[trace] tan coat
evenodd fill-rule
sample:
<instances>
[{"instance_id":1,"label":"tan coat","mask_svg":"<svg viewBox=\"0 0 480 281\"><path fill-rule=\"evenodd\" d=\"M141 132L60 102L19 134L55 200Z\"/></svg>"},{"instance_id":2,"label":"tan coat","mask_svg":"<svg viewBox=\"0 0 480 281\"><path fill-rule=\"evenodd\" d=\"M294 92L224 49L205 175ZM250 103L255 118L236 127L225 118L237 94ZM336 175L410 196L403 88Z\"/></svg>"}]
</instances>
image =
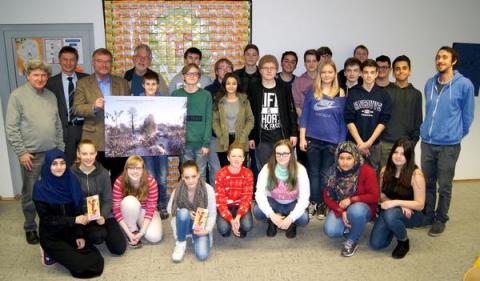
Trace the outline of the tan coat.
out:
<instances>
[{"instance_id":1,"label":"tan coat","mask_svg":"<svg viewBox=\"0 0 480 281\"><path fill-rule=\"evenodd\" d=\"M235 126L235 142L243 144L245 151L248 151L248 136L254 125L254 116L253 116L250 104L245 94L238 94L240 104L239 105L239 110ZM229 136L227 119L225 110L226 96L219 100L218 110L214 111L213 114L212 126L217 138L217 152L225 152L228 150L229 142Z\"/></svg>"},{"instance_id":2,"label":"tan coat","mask_svg":"<svg viewBox=\"0 0 480 281\"><path fill-rule=\"evenodd\" d=\"M90 139L96 143L98 151L105 151L105 134L104 111L100 110L96 112L93 111L93 107L96 99L103 97L103 95L98 85L96 75L94 74L89 76L79 80L78 79L76 93L74 97L74 114L85 118L82 134L82 139ZM130 92L128 83L125 79L111 75L111 96L130 96Z\"/></svg>"}]
</instances>

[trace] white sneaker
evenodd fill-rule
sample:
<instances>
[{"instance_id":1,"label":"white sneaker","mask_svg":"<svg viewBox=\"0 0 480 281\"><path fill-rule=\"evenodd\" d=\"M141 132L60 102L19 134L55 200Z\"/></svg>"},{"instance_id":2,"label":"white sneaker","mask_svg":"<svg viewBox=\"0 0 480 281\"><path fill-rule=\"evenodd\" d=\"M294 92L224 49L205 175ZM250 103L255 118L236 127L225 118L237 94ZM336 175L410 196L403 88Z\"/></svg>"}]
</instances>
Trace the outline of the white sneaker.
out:
<instances>
[{"instance_id":1,"label":"white sneaker","mask_svg":"<svg viewBox=\"0 0 480 281\"><path fill-rule=\"evenodd\" d=\"M178 263L182 261L185 254L186 248L186 241L180 242L177 241L173 252L172 255L172 260L176 263Z\"/></svg>"}]
</instances>

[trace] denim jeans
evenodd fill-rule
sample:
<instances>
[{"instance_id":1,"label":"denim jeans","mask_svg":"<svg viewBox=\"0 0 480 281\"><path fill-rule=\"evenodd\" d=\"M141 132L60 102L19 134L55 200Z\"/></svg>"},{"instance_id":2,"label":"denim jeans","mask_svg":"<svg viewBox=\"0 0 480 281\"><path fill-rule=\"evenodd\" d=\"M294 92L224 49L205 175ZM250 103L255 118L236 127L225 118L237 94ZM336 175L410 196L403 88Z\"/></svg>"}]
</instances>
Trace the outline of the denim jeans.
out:
<instances>
[{"instance_id":1,"label":"denim jeans","mask_svg":"<svg viewBox=\"0 0 480 281\"><path fill-rule=\"evenodd\" d=\"M261 171L264 165L267 164L271 156L273 151L274 143L266 142L260 142L256 144L255 153L256 166L259 172L260 171Z\"/></svg>"},{"instance_id":2,"label":"denim jeans","mask_svg":"<svg viewBox=\"0 0 480 281\"><path fill-rule=\"evenodd\" d=\"M35 220L36 216L36 208L32 199L33 188L36 181L40 179L41 173L41 169L44 163L45 157L45 152L39 153L32 153L33 156L32 161L32 170L30 171L20 164L23 184L22 187L22 201L21 199L23 213L25 218L24 225L24 231L33 231L37 230L37 224Z\"/></svg>"},{"instance_id":3,"label":"denim jeans","mask_svg":"<svg viewBox=\"0 0 480 281\"><path fill-rule=\"evenodd\" d=\"M201 152L201 148L192 148L187 146L185 149L182 159L183 162L190 160L194 160L199 167L200 171L200 176L201 174L202 179L206 181L206 176L207 160L207 156L203 156Z\"/></svg>"},{"instance_id":4,"label":"denim jeans","mask_svg":"<svg viewBox=\"0 0 480 281\"><path fill-rule=\"evenodd\" d=\"M347 236L347 239L357 243L364 230L366 225L371 218L371 214L369 206L365 203L361 202L356 202L347 207L347 217L349 221L351 226L350 231ZM333 238L342 237L346 229L341 216L337 218L332 210L330 210L324 223L324 231L327 236Z\"/></svg>"},{"instance_id":5,"label":"denim jeans","mask_svg":"<svg viewBox=\"0 0 480 281\"><path fill-rule=\"evenodd\" d=\"M282 204L278 202L274 199L270 197L267 197L269 204L275 213L281 214L287 216L295 207L298 201L294 201L288 204ZM262 212L258 205L259 204L255 204L253 211L253 213L257 220L260 220L265 221L268 219L266 215ZM301 226L307 225L309 221L309 217L307 211L305 210L303 214L296 220L294 222L296 225Z\"/></svg>"},{"instance_id":6,"label":"denim jeans","mask_svg":"<svg viewBox=\"0 0 480 281\"><path fill-rule=\"evenodd\" d=\"M220 168L221 168L219 159L216 151L217 149L216 141L216 137L212 136L211 139L209 146L208 161L208 171L209 183L213 188L215 185L215 178L216 174Z\"/></svg>"},{"instance_id":7,"label":"denim jeans","mask_svg":"<svg viewBox=\"0 0 480 281\"><path fill-rule=\"evenodd\" d=\"M145 167L146 167L150 175L157 181L159 194L158 201L157 205L159 209L166 209L168 200L167 195L167 187L166 185L167 181L168 155L163 155L161 156L144 156L143 158L145 163Z\"/></svg>"},{"instance_id":8,"label":"denim jeans","mask_svg":"<svg viewBox=\"0 0 480 281\"><path fill-rule=\"evenodd\" d=\"M461 149L460 144L454 145L433 145L422 142L421 145L421 167L425 176L426 186L426 199L424 212L430 222L439 221L443 223L447 223L452 191L452 183L454 176L456 163L458 159ZM437 201L437 181L439 186L438 191L439 197L436 209L435 208Z\"/></svg>"},{"instance_id":9,"label":"denim jeans","mask_svg":"<svg viewBox=\"0 0 480 281\"><path fill-rule=\"evenodd\" d=\"M326 185L327 172L329 168L335 161L335 153L336 145L332 143L310 138L307 138L307 150L308 170L308 174L310 181L310 201L317 203L323 203L323 189Z\"/></svg>"},{"instance_id":10,"label":"denim jeans","mask_svg":"<svg viewBox=\"0 0 480 281\"><path fill-rule=\"evenodd\" d=\"M249 232L253 227L253 217L250 210L245 214L240 219L240 229L246 232ZM231 232L231 224L218 214L217 215L216 223L217 225L217 229L220 234L226 234ZM233 217L234 218L235 218L237 213L238 207L229 207L229 210Z\"/></svg>"},{"instance_id":11,"label":"denim jeans","mask_svg":"<svg viewBox=\"0 0 480 281\"><path fill-rule=\"evenodd\" d=\"M188 234L192 234L192 238L194 243L194 248L195 254L198 260L203 261L207 259L209 255L210 251L210 235L203 235L201 236L193 234L192 229L193 225L193 221L190 217L190 213L188 209L178 209L176 215L175 220L177 236L177 241L181 242L186 241L186 237Z\"/></svg>"},{"instance_id":12,"label":"denim jeans","mask_svg":"<svg viewBox=\"0 0 480 281\"><path fill-rule=\"evenodd\" d=\"M424 221L424 217L423 212L415 211L410 218L406 218L403 214L401 207L395 207L390 209L382 210L375 223L370 236L370 245L373 249L378 250L388 247L394 235L399 240L403 241L407 239L407 227L418 227L422 225Z\"/></svg>"}]
</instances>

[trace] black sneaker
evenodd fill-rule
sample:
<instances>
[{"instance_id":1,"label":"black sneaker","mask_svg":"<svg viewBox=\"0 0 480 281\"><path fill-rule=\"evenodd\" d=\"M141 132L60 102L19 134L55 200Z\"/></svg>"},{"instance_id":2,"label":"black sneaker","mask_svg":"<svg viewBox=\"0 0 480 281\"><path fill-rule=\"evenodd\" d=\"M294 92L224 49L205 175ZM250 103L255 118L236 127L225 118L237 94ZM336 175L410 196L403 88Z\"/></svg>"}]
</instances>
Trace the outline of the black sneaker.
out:
<instances>
[{"instance_id":1,"label":"black sneaker","mask_svg":"<svg viewBox=\"0 0 480 281\"><path fill-rule=\"evenodd\" d=\"M27 243L34 245L39 243L39 238L37 232L38 231L27 231L26 234L26 239Z\"/></svg>"},{"instance_id":2,"label":"black sneaker","mask_svg":"<svg viewBox=\"0 0 480 281\"><path fill-rule=\"evenodd\" d=\"M267 222L268 224L268 225L266 233L267 237L274 237L277 233L277 227L269 218Z\"/></svg>"},{"instance_id":3,"label":"black sneaker","mask_svg":"<svg viewBox=\"0 0 480 281\"><path fill-rule=\"evenodd\" d=\"M238 237L243 239L244 238L247 236L247 232L241 229L238 231L240 232Z\"/></svg>"},{"instance_id":4,"label":"black sneaker","mask_svg":"<svg viewBox=\"0 0 480 281\"><path fill-rule=\"evenodd\" d=\"M49 256L44 252L43 248L40 248L41 254L41 261L44 266L51 266L55 264L56 264L56 262L53 258Z\"/></svg>"},{"instance_id":5,"label":"black sneaker","mask_svg":"<svg viewBox=\"0 0 480 281\"><path fill-rule=\"evenodd\" d=\"M350 240L347 240L344 244L344 246L341 251L341 255L345 257L350 257L354 255L358 247L357 243Z\"/></svg>"},{"instance_id":6,"label":"black sneaker","mask_svg":"<svg viewBox=\"0 0 480 281\"><path fill-rule=\"evenodd\" d=\"M160 218L163 220L165 220L169 218L169 214L166 209L159 208L161 209L157 210L159 211Z\"/></svg>"},{"instance_id":7,"label":"black sneaker","mask_svg":"<svg viewBox=\"0 0 480 281\"><path fill-rule=\"evenodd\" d=\"M409 249L409 239L405 240L407 241L402 241L398 240L398 243L396 247L393 251L392 253L392 257L396 259L400 259L402 258L408 253Z\"/></svg>"},{"instance_id":8,"label":"black sneaker","mask_svg":"<svg viewBox=\"0 0 480 281\"><path fill-rule=\"evenodd\" d=\"M328 208L325 203L320 203L322 204L318 204L317 207L316 216L318 220L324 220L326 218L328 210Z\"/></svg>"},{"instance_id":9,"label":"black sneaker","mask_svg":"<svg viewBox=\"0 0 480 281\"><path fill-rule=\"evenodd\" d=\"M435 237L439 236L444 232L445 228L445 224L439 221L435 221L432 225L432 226L428 233L429 236Z\"/></svg>"},{"instance_id":10,"label":"black sneaker","mask_svg":"<svg viewBox=\"0 0 480 281\"><path fill-rule=\"evenodd\" d=\"M295 238L296 236L296 224L294 223L292 223L286 231L286 237L289 238Z\"/></svg>"}]
</instances>

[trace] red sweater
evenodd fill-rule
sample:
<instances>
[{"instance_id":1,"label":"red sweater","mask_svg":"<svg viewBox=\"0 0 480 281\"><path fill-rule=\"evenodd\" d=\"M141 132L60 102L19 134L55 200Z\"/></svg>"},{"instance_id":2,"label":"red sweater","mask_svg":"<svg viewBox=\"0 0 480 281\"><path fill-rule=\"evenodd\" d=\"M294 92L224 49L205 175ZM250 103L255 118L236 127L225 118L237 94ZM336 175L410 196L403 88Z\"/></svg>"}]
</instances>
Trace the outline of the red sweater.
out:
<instances>
[{"instance_id":1,"label":"red sweater","mask_svg":"<svg viewBox=\"0 0 480 281\"><path fill-rule=\"evenodd\" d=\"M158 194L158 187L155 179L149 175L147 179L148 185L149 185L148 190L147 198L141 204L142 209L146 209L144 219L152 219L153 215L156 210L157 206ZM121 212L120 205L123 198L122 191L123 190L122 183L122 175L116 179L113 187L112 196L112 208L115 219L119 222L123 220L123 216Z\"/></svg>"},{"instance_id":2,"label":"red sweater","mask_svg":"<svg viewBox=\"0 0 480 281\"><path fill-rule=\"evenodd\" d=\"M357 187L357 194L350 197L351 203L360 202L368 204L370 208L371 212L371 219L373 220L376 216L376 209L379 197L379 187L377 181L375 170L368 164L363 164L360 168ZM327 186L323 191L324 201L329 208L334 211L336 217L340 217L345 210L340 207L338 202L330 197L330 191Z\"/></svg>"},{"instance_id":3,"label":"red sweater","mask_svg":"<svg viewBox=\"0 0 480 281\"><path fill-rule=\"evenodd\" d=\"M217 172L216 176L215 185L216 204L218 211L222 218L229 222L234 218L227 207L238 207L237 214L241 217L250 210L253 191L253 174L251 170L242 166L240 172L236 174L230 173L227 165Z\"/></svg>"}]
</instances>

